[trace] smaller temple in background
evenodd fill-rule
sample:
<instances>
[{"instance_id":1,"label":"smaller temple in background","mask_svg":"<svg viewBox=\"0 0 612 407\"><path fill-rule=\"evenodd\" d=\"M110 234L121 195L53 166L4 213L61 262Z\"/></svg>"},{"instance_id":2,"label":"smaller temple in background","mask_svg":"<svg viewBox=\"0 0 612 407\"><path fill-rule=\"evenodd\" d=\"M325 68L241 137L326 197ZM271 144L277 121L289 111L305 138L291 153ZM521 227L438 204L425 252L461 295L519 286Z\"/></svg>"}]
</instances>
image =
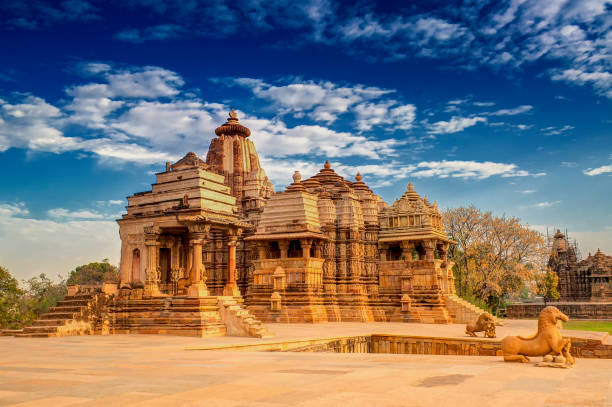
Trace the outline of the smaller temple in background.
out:
<instances>
[{"instance_id":1,"label":"smaller temple in background","mask_svg":"<svg viewBox=\"0 0 612 407\"><path fill-rule=\"evenodd\" d=\"M612 301L612 257L604 254L599 249L593 256L590 252L585 259L578 261L575 248L569 244L567 237L558 229L553 237L553 242L548 265L550 269L557 273L559 279L558 290L562 301L583 301L606 302Z\"/></svg>"}]
</instances>

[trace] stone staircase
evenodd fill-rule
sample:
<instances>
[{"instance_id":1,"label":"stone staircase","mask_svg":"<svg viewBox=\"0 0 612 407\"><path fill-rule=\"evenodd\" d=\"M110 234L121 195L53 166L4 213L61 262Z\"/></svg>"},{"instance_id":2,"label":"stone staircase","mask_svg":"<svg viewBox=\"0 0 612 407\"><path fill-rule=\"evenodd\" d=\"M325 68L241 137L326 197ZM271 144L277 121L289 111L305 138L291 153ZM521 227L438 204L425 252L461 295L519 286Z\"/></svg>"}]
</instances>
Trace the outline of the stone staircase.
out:
<instances>
[{"instance_id":1,"label":"stone staircase","mask_svg":"<svg viewBox=\"0 0 612 407\"><path fill-rule=\"evenodd\" d=\"M96 300L96 294L90 293L67 296L54 307L50 308L48 312L42 315L30 326L24 328L22 332L14 334L17 337L53 337L91 334L94 328L86 316L88 312L88 307L92 301Z\"/></svg>"},{"instance_id":2,"label":"stone staircase","mask_svg":"<svg viewBox=\"0 0 612 407\"><path fill-rule=\"evenodd\" d=\"M453 323L462 324L472 323L476 321L481 314L487 311L480 308L454 294L446 294L444 297L448 311L451 316Z\"/></svg>"},{"instance_id":3,"label":"stone staircase","mask_svg":"<svg viewBox=\"0 0 612 407\"><path fill-rule=\"evenodd\" d=\"M260 338L269 337L271 336L261 321L255 318L249 311L239 304L237 300L233 297L223 296L225 297L218 297L220 313L227 330L227 335L238 336L247 336Z\"/></svg>"},{"instance_id":4,"label":"stone staircase","mask_svg":"<svg viewBox=\"0 0 612 407\"><path fill-rule=\"evenodd\" d=\"M413 306L418 312L421 323L426 323L447 324L452 322L451 316L447 310L443 297L439 290L422 287L416 287L410 295L413 302Z\"/></svg>"}]
</instances>

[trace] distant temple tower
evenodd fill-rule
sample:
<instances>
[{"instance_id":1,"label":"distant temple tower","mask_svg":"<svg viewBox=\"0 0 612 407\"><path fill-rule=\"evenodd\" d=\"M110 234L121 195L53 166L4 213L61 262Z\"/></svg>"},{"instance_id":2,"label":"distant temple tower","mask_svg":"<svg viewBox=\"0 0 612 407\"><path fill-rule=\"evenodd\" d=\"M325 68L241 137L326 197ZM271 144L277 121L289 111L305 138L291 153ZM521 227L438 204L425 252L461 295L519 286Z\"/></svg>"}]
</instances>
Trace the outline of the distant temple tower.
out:
<instances>
[{"instance_id":1,"label":"distant temple tower","mask_svg":"<svg viewBox=\"0 0 612 407\"><path fill-rule=\"evenodd\" d=\"M612 301L612 257L605 255L598 249L594 256L589 253L588 258L578 262L574 248L569 244L565 235L557 230L553 238L553 243L548 265L559 277L558 289L561 301Z\"/></svg>"}]
</instances>

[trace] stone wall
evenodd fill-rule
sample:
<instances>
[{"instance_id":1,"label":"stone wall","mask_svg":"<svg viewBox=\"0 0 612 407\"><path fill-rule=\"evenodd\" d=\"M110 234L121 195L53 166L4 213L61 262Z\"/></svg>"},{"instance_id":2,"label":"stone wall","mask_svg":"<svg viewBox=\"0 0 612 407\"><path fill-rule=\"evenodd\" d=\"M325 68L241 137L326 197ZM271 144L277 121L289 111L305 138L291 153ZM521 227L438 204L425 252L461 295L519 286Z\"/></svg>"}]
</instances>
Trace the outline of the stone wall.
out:
<instances>
[{"instance_id":1,"label":"stone wall","mask_svg":"<svg viewBox=\"0 0 612 407\"><path fill-rule=\"evenodd\" d=\"M557 303L548 303L547 305L553 305L572 319L612 319L612 302L604 303L578 302L559 302ZM542 303L530 303L528 304L511 304L507 306L506 311L507 318L515 319L534 318L538 318L540 312L546 306Z\"/></svg>"}]
</instances>

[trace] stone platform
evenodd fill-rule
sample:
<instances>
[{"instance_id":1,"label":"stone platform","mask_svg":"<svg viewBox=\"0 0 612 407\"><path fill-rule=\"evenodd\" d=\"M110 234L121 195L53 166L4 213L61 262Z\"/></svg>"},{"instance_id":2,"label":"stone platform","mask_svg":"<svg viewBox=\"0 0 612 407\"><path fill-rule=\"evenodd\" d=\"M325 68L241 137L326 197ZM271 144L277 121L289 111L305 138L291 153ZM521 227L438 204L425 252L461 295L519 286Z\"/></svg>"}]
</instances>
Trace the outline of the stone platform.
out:
<instances>
[{"instance_id":1,"label":"stone platform","mask_svg":"<svg viewBox=\"0 0 612 407\"><path fill-rule=\"evenodd\" d=\"M222 337L203 338L149 335L116 335L49 338L27 338L0 337L0 406L229 406L281 407L286 406L430 406L434 405L473 406L607 406L612 405L612 360L578 359L573 370L534 368L534 364L510 364L502 362L500 357L480 357L358 353L239 352L222 350L211 352L188 352L183 349L205 343L211 344L265 342L269 339ZM397 333L416 332L419 324L364 324L324 324L313 327L266 325L279 337L286 338L309 334L338 333L343 325L343 335L378 330L383 325ZM459 325L441 326L457 331ZM524 330L530 330L530 321L525 321Z\"/></svg>"}]
</instances>

